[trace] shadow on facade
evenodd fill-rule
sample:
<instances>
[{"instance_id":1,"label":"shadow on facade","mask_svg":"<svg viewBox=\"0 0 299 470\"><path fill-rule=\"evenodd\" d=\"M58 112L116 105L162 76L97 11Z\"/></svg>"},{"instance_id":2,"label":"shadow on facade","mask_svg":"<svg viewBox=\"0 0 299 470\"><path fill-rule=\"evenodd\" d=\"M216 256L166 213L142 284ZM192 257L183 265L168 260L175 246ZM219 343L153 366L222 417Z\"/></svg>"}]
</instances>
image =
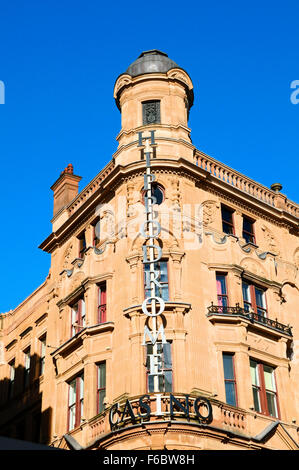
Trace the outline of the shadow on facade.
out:
<instances>
[{"instance_id":1,"label":"shadow on facade","mask_svg":"<svg viewBox=\"0 0 299 470\"><path fill-rule=\"evenodd\" d=\"M6 378L0 381L0 436L39 443L45 444L49 444L51 433L51 426L52 408L42 409L42 395L41 388L44 378L42 371L42 365L41 358L35 354L30 357L30 368L21 366L11 369L11 378Z\"/></svg>"}]
</instances>

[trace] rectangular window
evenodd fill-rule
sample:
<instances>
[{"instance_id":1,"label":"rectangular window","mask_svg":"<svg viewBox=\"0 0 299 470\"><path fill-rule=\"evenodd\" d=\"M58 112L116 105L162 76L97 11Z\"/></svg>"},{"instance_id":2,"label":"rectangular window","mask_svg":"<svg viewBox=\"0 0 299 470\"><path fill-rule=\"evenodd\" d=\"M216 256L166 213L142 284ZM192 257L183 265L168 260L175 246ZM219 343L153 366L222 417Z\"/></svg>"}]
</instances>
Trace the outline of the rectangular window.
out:
<instances>
[{"instance_id":1,"label":"rectangular window","mask_svg":"<svg viewBox=\"0 0 299 470\"><path fill-rule=\"evenodd\" d=\"M9 362L9 370L10 376L9 381L8 398L10 399L12 398L14 394L15 384L15 359L13 359L13 360Z\"/></svg>"},{"instance_id":2,"label":"rectangular window","mask_svg":"<svg viewBox=\"0 0 299 470\"><path fill-rule=\"evenodd\" d=\"M40 350L39 369L39 376L43 375L44 373L45 362L46 346L46 334L39 339L40 343Z\"/></svg>"},{"instance_id":3,"label":"rectangular window","mask_svg":"<svg viewBox=\"0 0 299 470\"><path fill-rule=\"evenodd\" d=\"M223 205L221 205L222 225L222 229L224 233L229 234L234 234L233 214L234 211L231 209Z\"/></svg>"},{"instance_id":4,"label":"rectangular window","mask_svg":"<svg viewBox=\"0 0 299 470\"><path fill-rule=\"evenodd\" d=\"M106 395L106 364L105 362L98 364L98 374L97 395L97 413L101 413L104 409L104 399Z\"/></svg>"},{"instance_id":5,"label":"rectangular window","mask_svg":"<svg viewBox=\"0 0 299 470\"><path fill-rule=\"evenodd\" d=\"M81 419L83 415L83 410L84 388L84 378L83 373L72 380L69 384L69 394L68 417L68 429L69 431L73 429L81 424Z\"/></svg>"},{"instance_id":6,"label":"rectangular window","mask_svg":"<svg viewBox=\"0 0 299 470\"><path fill-rule=\"evenodd\" d=\"M98 288L98 323L105 323L106 321L106 282L104 282L100 284Z\"/></svg>"},{"instance_id":7,"label":"rectangular window","mask_svg":"<svg viewBox=\"0 0 299 470\"><path fill-rule=\"evenodd\" d=\"M243 296L244 308L246 312L252 312L256 313L258 316L267 317L266 299L264 290L246 281L242 281L242 290Z\"/></svg>"},{"instance_id":8,"label":"rectangular window","mask_svg":"<svg viewBox=\"0 0 299 470\"><path fill-rule=\"evenodd\" d=\"M86 243L85 232L83 232L77 237L79 241L79 251L78 255L81 260L84 256L84 254L86 247Z\"/></svg>"},{"instance_id":9,"label":"rectangular window","mask_svg":"<svg viewBox=\"0 0 299 470\"><path fill-rule=\"evenodd\" d=\"M250 360L250 367L252 387L254 406L255 411L270 416L278 418L279 417L276 384L274 372L274 368L262 363L252 360Z\"/></svg>"},{"instance_id":10,"label":"rectangular window","mask_svg":"<svg viewBox=\"0 0 299 470\"><path fill-rule=\"evenodd\" d=\"M82 298L72 305L71 310L71 335L72 337L83 329L86 325L86 317L85 306L85 302L83 298Z\"/></svg>"},{"instance_id":11,"label":"rectangular window","mask_svg":"<svg viewBox=\"0 0 299 470\"><path fill-rule=\"evenodd\" d=\"M30 376L31 363L30 348L27 348L24 352L24 374L23 387L25 388L29 386Z\"/></svg>"},{"instance_id":12,"label":"rectangular window","mask_svg":"<svg viewBox=\"0 0 299 470\"><path fill-rule=\"evenodd\" d=\"M156 280L155 291L155 296L160 297L165 301L169 301L169 295L168 272L168 261L159 261L154 264L154 268L158 275L155 275ZM150 280L150 263L145 263L144 266L144 281L145 297L147 298L151 297Z\"/></svg>"},{"instance_id":13,"label":"rectangular window","mask_svg":"<svg viewBox=\"0 0 299 470\"><path fill-rule=\"evenodd\" d=\"M251 219L245 216L243 216L243 227L242 236L246 241L248 244L249 242L255 244L254 224L254 221Z\"/></svg>"},{"instance_id":14,"label":"rectangular window","mask_svg":"<svg viewBox=\"0 0 299 470\"><path fill-rule=\"evenodd\" d=\"M95 247L99 244L100 240L100 218L98 217L93 223L93 246Z\"/></svg>"},{"instance_id":15,"label":"rectangular window","mask_svg":"<svg viewBox=\"0 0 299 470\"><path fill-rule=\"evenodd\" d=\"M234 355L229 353L223 353L223 358L224 380L225 384L226 402L231 405L237 406L237 402L236 381L235 376L234 359Z\"/></svg>"},{"instance_id":16,"label":"rectangular window","mask_svg":"<svg viewBox=\"0 0 299 470\"><path fill-rule=\"evenodd\" d=\"M162 392L172 392L172 368L171 347L171 343L167 342L163 344L161 342L157 342L156 345L157 346L156 357L154 357L154 344L147 344L146 346L147 362L146 360L147 370L147 388L149 393L157 391ZM152 374L151 366L154 362L158 365L157 369L158 375ZM158 390L155 390L155 381L157 381L158 386Z\"/></svg>"},{"instance_id":17,"label":"rectangular window","mask_svg":"<svg viewBox=\"0 0 299 470\"><path fill-rule=\"evenodd\" d=\"M218 302L218 306L225 307L227 307L228 305L227 284L227 280L226 282L227 277L226 274L222 274L218 273L219 274L216 274L217 297ZM221 309L225 312L225 308Z\"/></svg>"},{"instance_id":18,"label":"rectangular window","mask_svg":"<svg viewBox=\"0 0 299 470\"><path fill-rule=\"evenodd\" d=\"M152 101L147 101L142 103L142 105L143 125L146 125L160 123L160 101L158 100L150 100Z\"/></svg>"}]
</instances>

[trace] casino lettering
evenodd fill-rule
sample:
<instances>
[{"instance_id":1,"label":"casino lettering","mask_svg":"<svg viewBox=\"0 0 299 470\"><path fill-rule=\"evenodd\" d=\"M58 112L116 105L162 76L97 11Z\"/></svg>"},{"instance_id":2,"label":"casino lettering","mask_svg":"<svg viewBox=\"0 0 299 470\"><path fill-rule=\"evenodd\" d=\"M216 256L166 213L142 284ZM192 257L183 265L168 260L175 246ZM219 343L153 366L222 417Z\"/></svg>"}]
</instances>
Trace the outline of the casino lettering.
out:
<instances>
[{"instance_id":1,"label":"casino lettering","mask_svg":"<svg viewBox=\"0 0 299 470\"><path fill-rule=\"evenodd\" d=\"M170 393L167 397L161 394L156 394L151 396L147 394L139 397L139 399L131 400L127 399L123 406L116 402L111 408L109 414L109 424L112 431L127 424L148 421L154 418L160 417L164 419L168 417L171 420L181 418L193 419L200 423L208 424L212 422L213 416L212 406L209 400L204 397L191 397L187 394L178 396ZM162 411L162 400L165 401L165 398L169 404L168 411Z\"/></svg>"}]
</instances>

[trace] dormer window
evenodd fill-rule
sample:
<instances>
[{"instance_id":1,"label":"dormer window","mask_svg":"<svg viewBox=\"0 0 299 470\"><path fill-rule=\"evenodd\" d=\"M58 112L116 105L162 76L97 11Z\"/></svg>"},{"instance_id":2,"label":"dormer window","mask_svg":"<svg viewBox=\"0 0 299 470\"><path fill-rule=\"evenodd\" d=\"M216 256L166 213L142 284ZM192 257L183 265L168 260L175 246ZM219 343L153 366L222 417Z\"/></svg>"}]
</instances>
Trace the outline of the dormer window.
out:
<instances>
[{"instance_id":1,"label":"dormer window","mask_svg":"<svg viewBox=\"0 0 299 470\"><path fill-rule=\"evenodd\" d=\"M142 103L142 107L143 125L159 124L161 122L160 119L160 101L158 100L150 100L152 101L147 101Z\"/></svg>"}]
</instances>

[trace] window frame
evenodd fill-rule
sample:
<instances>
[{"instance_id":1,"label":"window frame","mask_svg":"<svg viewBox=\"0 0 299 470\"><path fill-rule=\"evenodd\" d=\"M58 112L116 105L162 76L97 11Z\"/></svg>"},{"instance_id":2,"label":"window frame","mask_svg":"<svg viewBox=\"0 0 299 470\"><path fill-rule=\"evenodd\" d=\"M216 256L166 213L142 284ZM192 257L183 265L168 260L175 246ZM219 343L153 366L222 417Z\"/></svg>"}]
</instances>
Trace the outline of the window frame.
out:
<instances>
[{"instance_id":1,"label":"window frame","mask_svg":"<svg viewBox=\"0 0 299 470\"><path fill-rule=\"evenodd\" d=\"M252 375L251 378L251 382L252 394L254 387L257 391L257 393L259 404L259 410L257 410L254 402L254 409L257 413L276 418L280 420L280 412L278 394L276 377L275 370L277 368L260 361L250 357L250 375L251 373L251 364L254 363L257 365L257 371L258 385L252 383ZM274 390L270 390L266 388L265 379L265 374L264 367L268 367L272 369L272 372L271 372ZM276 416L271 415L269 411L268 403L267 398L267 392L275 396L275 406ZM253 395L253 403L254 401L254 393Z\"/></svg>"},{"instance_id":2,"label":"window frame","mask_svg":"<svg viewBox=\"0 0 299 470\"><path fill-rule=\"evenodd\" d=\"M97 298L98 302L97 309L97 320L98 324L106 323L107 319L107 283L108 282L104 281L98 284L97 285ZM105 300L105 303L102 303L102 300ZM102 293L103 295L104 293L103 298L102 297ZM104 291L103 289L104 286Z\"/></svg>"},{"instance_id":3,"label":"window frame","mask_svg":"<svg viewBox=\"0 0 299 470\"><path fill-rule=\"evenodd\" d=\"M256 244L255 230L254 228L255 220L243 214L242 217L243 221L242 226L242 236L245 240L247 244L248 243ZM252 228L252 232L248 232L247 230L244 230L244 221L246 220L250 223ZM247 236L249 236L249 238L253 238L248 240L247 241L246 237ZM244 235L245 234L245 237Z\"/></svg>"},{"instance_id":4,"label":"window frame","mask_svg":"<svg viewBox=\"0 0 299 470\"><path fill-rule=\"evenodd\" d=\"M151 183L152 192L152 196L154 196L154 191L156 188L161 191L162 195L162 200L159 204L157 201L156 205L162 205L165 200L165 189L163 185L157 181L155 181ZM145 196L147 192L143 187L141 191L142 195L142 202L144 206L145 204Z\"/></svg>"},{"instance_id":5,"label":"window frame","mask_svg":"<svg viewBox=\"0 0 299 470\"><path fill-rule=\"evenodd\" d=\"M84 403L84 372L82 372L74 377L74 378L67 382L68 386L68 412L67 427L68 431L71 431L79 426L80 426L83 413L82 414ZM70 405L71 393L71 385L75 383L75 399ZM74 423L71 422L71 409L73 408L75 409L74 418Z\"/></svg>"},{"instance_id":6,"label":"window frame","mask_svg":"<svg viewBox=\"0 0 299 470\"><path fill-rule=\"evenodd\" d=\"M158 289L158 286L155 286L155 294L156 296L161 298L166 302L168 302L170 298L170 290L169 269L169 260L165 258L161 258L160 260L154 263L154 267L158 263L166 263L167 270L167 282L160 282L160 284L167 285L168 297L167 299L164 299L162 295L158 292L157 294L156 290ZM149 265L149 263L144 263L143 266L143 280L144 298L149 298L150 296L151 295L147 295L146 282L146 272L145 265ZM162 293L161 294L163 294L163 286L161 289Z\"/></svg>"},{"instance_id":7,"label":"window frame","mask_svg":"<svg viewBox=\"0 0 299 470\"><path fill-rule=\"evenodd\" d=\"M31 350L30 346L29 346L23 350L24 358L24 367L23 386L23 390L24 390L29 387L30 381L31 369L32 365Z\"/></svg>"},{"instance_id":8,"label":"window frame","mask_svg":"<svg viewBox=\"0 0 299 470\"><path fill-rule=\"evenodd\" d=\"M163 344L161 341L157 341L156 344L161 346L162 345L162 366L161 370L163 371L163 376L161 375L163 378L163 390L158 390L160 391L156 393L172 393L173 391L174 378L173 363L173 345L172 341L166 341L169 345L170 356L171 362L171 368L165 368L164 366L165 362L164 357ZM150 370L148 366L148 357L150 353L148 351L148 347L153 347L154 345L153 344L148 342L145 346L145 351L146 359L145 363L146 371L146 387L147 393L155 393L149 390L149 372ZM171 372L171 390L166 391L165 382L165 376L164 372ZM161 352L156 351L159 355ZM159 387L160 385L160 380L159 382Z\"/></svg>"},{"instance_id":9,"label":"window frame","mask_svg":"<svg viewBox=\"0 0 299 470\"><path fill-rule=\"evenodd\" d=\"M9 380L8 395L8 399L12 399L15 393L16 375L16 359L14 358L8 362L9 368Z\"/></svg>"},{"instance_id":10,"label":"window frame","mask_svg":"<svg viewBox=\"0 0 299 470\"><path fill-rule=\"evenodd\" d=\"M266 319L268 316L267 298L266 293L267 289L264 288L243 278L242 281L242 289L243 305L246 312L250 313L252 309L255 314ZM264 306L258 305L257 302L256 290L262 291L262 295ZM249 287L248 291L249 293L250 301L244 299L244 292L243 288L245 284ZM259 312L262 311L263 315Z\"/></svg>"},{"instance_id":11,"label":"window frame","mask_svg":"<svg viewBox=\"0 0 299 470\"><path fill-rule=\"evenodd\" d=\"M47 334L45 333L39 338L40 344L40 352L39 365L38 376L42 376L44 374L45 364L46 348L46 344Z\"/></svg>"},{"instance_id":12,"label":"window frame","mask_svg":"<svg viewBox=\"0 0 299 470\"><path fill-rule=\"evenodd\" d=\"M101 239L97 237L96 232L96 228L97 224L100 224L100 228L101 228L101 224L100 217L98 217L92 222L93 232L93 247L97 247L100 243L100 241Z\"/></svg>"},{"instance_id":13,"label":"window frame","mask_svg":"<svg viewBox=\"0 0 299 470\"><path fill-rule=\"evenodd\" d=\"M238 407L238 402L237 383L236 375L235 360L235 353L223 351L222 354L223 367L224 381L225 391L226 403L232 406ZM231 357L232 361L232 364L233 378L231 379L226 378L225 375L224 360L224 356ZM226 383L233 383L234 386L235 404L228 403L227 398L226 387Z\"/></svg>"},{"instance_id":14,"label":"window frame","mask_svg":"<svg viewBox=\"0 0 299 470\"><path fill-rule=\"evenodd\" d=\"M150 100L143 101L141 102L142 108L142 126L146 126L158 124L161 124L161 99L152 99ZM151 104L153 104L154 102L157 107L157 103L158 105L158 110L156 107L156 111L158 118L158 120L156 120L153 122L146 122L146 111L145 109L146 105Z\"/></svg>"},{"instance_id":15,"label":"window frame","mask_svg":"<svg viewBox=\"0 0 299 470\"><path fill-rule=\"evenodd\" d=\"M107 384L107 366L106 361L103 361L97 364L97 392L96 397L97 395L97 414L101 413L104 411L105 407L104 400L106 396ZM100 377L100 367L104 365L105 371L105 382L103 387L99 387ZM104 390L104 393L101 406L100 405L100 395Z\"/></svg>"},{"instance_id":16,"label":"window frame","mask_svg":"<svg viewBox=\"0 0 299 470\"><path fill-rule=\"evenodd\" d=\"M235 210L226 205L221 203L221 214L222 228L222 232L226 234L227 235L235 235L235 229L234 216ZM223 215L223 210L224 210L228 211L231 215L231 222L224 220ZM230 231L228 232L224 230L224 224L226 224L230 226L232 230L230 233Z\"/></svg>"},{"instance_id":17,"label":"window frame","mask_svg":"<svg viewBox=\"0 0 299 470\"><path fill-rule=\"evenodd\" d=\"M78 257L81 259L85 258L84 257L84 253L86 249L86 241L85 230L84 230L77 236L78 242L79 240L78 253Z\"/></svg>"},{"instance_id":18,"label":"window frame","mask_svg":"<svg viewBox=\"0 0 299 470\"><path fill-rule=\"evenodd\" d=\"M221 272L216 272L216 281L217 299L217 305L220 307L222 307L222 309L229 306L228 284L227 279L227 273ZM220 278L218 277L223 277L224 279L225 293L222 292L222 284L217 278ZM220 301L219 297L226 299L226 304L224 304L220 303ZM221 288L221 294L219 293L218 286L220 286Z\"/></svg>"},{"instance_id":19,"label":"window frame","mask_svg":"<svg viewBox=\"0 0 299 470\"><path fill-rule=\"evenodd\" d=\"M71 338L75 336L78 333L84 328L86 327L86 306L84 296L83 294L82 296L78 298L70 305L71 313ZM74 311L74 307L78 304L78 310ZM85 306L82 310L82 308L83 304ZM74 319L74 313L75 312L76 315ZM83 310L84 310L84 315L82 315ZM77 323L77 326L75 326L75 323Z\"/></svg>"}]
</instances>

